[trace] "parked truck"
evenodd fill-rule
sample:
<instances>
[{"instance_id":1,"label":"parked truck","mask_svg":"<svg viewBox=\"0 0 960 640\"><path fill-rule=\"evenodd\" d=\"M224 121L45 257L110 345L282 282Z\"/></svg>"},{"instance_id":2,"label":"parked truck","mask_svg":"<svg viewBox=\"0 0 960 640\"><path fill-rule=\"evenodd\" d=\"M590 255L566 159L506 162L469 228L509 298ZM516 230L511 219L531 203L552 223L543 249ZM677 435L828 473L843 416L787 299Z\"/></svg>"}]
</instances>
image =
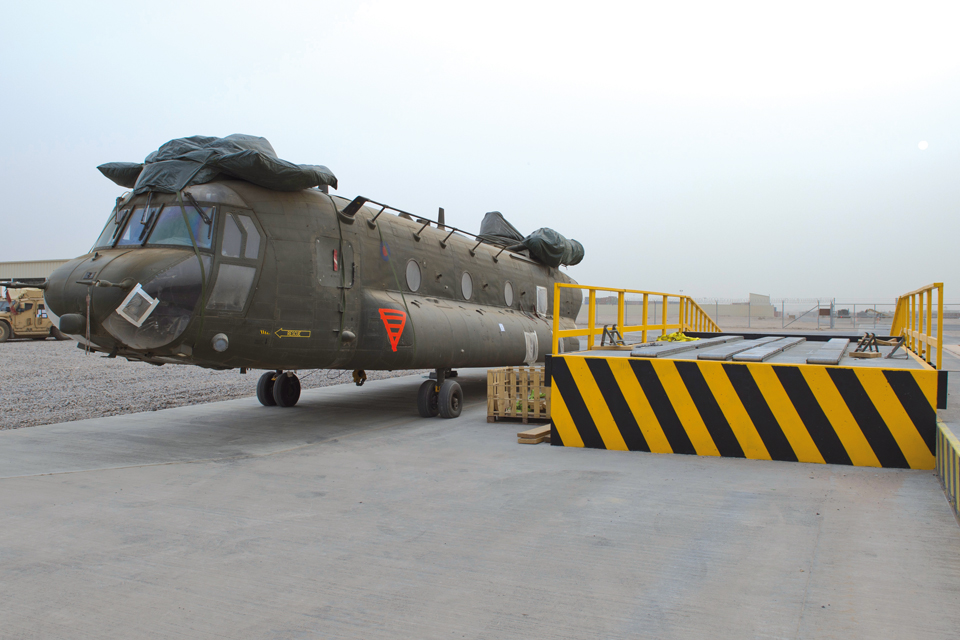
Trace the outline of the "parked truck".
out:
<instances>
[{"instance_id":1,"label":"parked truck","mask_svg":"<svg viewBox=\"0 0 960 640\"><path fill-rule=\"evenodd\" d=\"M0 344L11 338L30 338L41 340L51 337L61 340L69 339L57 329L49 318L42 291L38 289L20 289L16 297L0 300Z\"/></svg>"}]
</instances>

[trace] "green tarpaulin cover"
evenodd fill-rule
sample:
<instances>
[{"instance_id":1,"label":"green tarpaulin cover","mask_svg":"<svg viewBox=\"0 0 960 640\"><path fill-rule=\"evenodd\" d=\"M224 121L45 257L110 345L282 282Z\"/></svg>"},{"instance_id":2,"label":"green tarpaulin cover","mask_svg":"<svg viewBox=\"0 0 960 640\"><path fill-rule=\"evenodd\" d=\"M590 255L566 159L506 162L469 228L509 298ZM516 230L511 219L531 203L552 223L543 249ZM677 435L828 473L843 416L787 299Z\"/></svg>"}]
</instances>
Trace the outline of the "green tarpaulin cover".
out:
<instances>
[{"instance_id":1,"label":"green tarpaulin cover","mask_svg":"<svg viewBox=\"0 0 960 640\"><path fill-rule=\"evenodd\" d=\"M485 213L478 237L488 242L514 250L527 249L533 258L551 267L557 267L561 265L576 265L584 258L584 250L582 244L575 240L569 239L551 228L541 228L525 237L497 211Z\"/></svg>"},{"instance_id":2,"label":"green tarpaulin cover","mask_svg":"<svg viewBox=\"0 0 960 640\"><path fill-rule=\"evenodd\" d=\"M101 165L97 168L108 178L120 186L133 189L135 194L150 192L175 193L190 185L202 184L218 179L235 179L244 180L272 190L293 191L322 186L337 187L337 179L327 167L318 165L298 165L279 158L269 141L262 137L234 134L223 138L204 136L196 136L171 140L146 157L143 163L114 162Z\"/></svg>"}]
</instances>

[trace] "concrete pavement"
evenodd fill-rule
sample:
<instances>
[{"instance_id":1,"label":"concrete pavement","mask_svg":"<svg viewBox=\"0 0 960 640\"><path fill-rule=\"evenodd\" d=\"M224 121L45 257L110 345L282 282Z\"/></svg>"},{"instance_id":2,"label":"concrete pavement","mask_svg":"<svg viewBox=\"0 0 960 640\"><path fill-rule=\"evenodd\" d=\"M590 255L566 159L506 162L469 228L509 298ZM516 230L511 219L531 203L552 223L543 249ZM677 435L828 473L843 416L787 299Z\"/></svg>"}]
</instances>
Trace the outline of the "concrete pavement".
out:
<instances>
[{"instance_id":1,"label":"concrete pavement","mask_svg":"<svg viewBox=\"0 0 960 640\"><path fill-rule=\"evenodd\" d=\"M484 372L462 372L467 406L459 420L419 419L415 410L416 377L310 390L294 409L263 408L254 398L0 433L0 638L953 638L960 627L960 530L933 473L517 445L515 425L485 423Z\"/></svg>"}]
</instances>

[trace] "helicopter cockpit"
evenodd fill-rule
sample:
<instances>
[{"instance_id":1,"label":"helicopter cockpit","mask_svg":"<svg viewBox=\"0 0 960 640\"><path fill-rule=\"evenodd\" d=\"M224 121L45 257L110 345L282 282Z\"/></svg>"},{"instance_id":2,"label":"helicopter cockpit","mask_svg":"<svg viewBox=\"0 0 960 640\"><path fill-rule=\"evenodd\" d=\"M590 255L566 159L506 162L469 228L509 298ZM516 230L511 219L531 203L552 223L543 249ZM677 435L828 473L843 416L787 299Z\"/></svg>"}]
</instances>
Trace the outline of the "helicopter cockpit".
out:
<instances>
[{"instance_id":1,"label":"helicopter cockpit","mask_svg":"<svg viewBox=\"0 0 960 640\"><path fill-rule=\"evenodd\" d=\"M116 247L155 246L176 246L193 247L195 241L197 249L211 250L213 244L216 210L214 206L175 203L157 204L146 203L117 209L111 213L103 230L91 251Z\"/></svg>"}]
</instances>

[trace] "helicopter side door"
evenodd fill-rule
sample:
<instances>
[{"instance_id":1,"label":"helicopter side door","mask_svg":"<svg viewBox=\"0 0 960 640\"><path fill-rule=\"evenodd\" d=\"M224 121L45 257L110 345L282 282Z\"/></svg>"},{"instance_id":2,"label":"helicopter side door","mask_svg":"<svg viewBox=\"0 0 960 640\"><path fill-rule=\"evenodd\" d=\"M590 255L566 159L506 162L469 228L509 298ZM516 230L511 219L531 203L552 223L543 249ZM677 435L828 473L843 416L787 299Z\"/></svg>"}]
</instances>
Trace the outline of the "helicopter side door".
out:
<instances>
[{"instance_id":1,"label":"helicopter side door","mask_svg":"<svg viewBox=\"0 0 960 640\"><path fill-rule=\"evenodd\" d=\"M320 288L317 301L319 306L317 317L322 318L325 325L319 330L336 338L332 367L343 366L351 360L355 351L361 300L356 289L359 268L358 259L358 239L352 228L344 223L335 235L321 234L315 240L316 273Z\"/></svg>"}]
</instances>

